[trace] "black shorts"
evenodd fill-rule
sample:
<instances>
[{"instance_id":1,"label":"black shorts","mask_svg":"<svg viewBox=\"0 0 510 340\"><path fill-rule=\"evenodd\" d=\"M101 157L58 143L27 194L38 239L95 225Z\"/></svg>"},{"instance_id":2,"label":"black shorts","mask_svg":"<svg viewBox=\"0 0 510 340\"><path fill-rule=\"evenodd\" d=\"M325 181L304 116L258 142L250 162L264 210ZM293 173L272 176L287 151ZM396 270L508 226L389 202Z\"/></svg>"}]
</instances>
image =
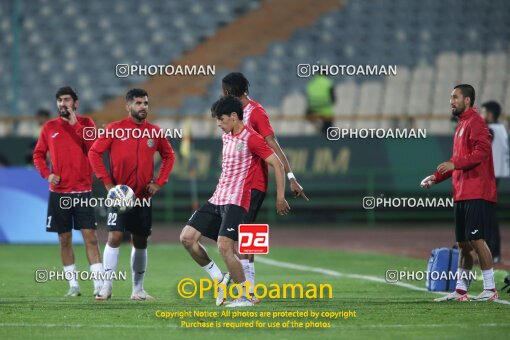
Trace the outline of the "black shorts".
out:
<instances>
[{"instance_id":1,"label":"black shorts","mask_svg":"<svg viewBox=\"0 0 510 340\"><path fill-rule=\"evenodd\" d=\"M107 209L107 227L109 231L119 231L123 232L127 230L134 235L143 236L147 237L151 235L152 227L152 206L134 206L133 208L123 213L118 213L115 209L111 207Z\"/></svg>"},{"instance_id":2,"label":"black shorts","mask_svg":"<svg viewBox=\"0 0 510 340\"><path fill-rule=\"evenodd\" d=\"M74 228L75 230L88 229L97 229L94 208L86 204L73 204L76 198L87 201L91 198L91 192L79 193L58 193L50 191L48 203L46 226L46 231L61 233L70 232Z\"/></svg>"},{"instance_id":3,"label":"black shorts","mask_svg":"<svg viewBox=\"0 0 510 340\"><path fill-rule=\"evenodd\" d=\"M236 241L238 240L238 225L245 222L245 220L247 213L245 209L240 206L231 204L225 205L215 205L207 202L192 214L187 224L193 227L203 235L217 242L218 236L224 236Z\"/></svg>"},{"instance_id":4,"label":"black shorts","mask_svg":"<svg viewBox=\"0 0 510 340\"><path fill-rule=\"evenodd\" d=\"M459 201L454 203L454 209L456 232L456 242L485 239L487 234L495 220L495 203L480 199L475 200L471 200Z\"/></svg>"},{"instance_id":5,"label":"black shorts","mask_svg":"<svg viewBox=\"0 0 510 340\"><path fill-rule=\"evenodd\" d=\"M250 209L247 215L245 223L254 223L257 217L259 211L262 205L265 198L266 193L252 188L251 193Z\"/></svg>"}]
</instances>

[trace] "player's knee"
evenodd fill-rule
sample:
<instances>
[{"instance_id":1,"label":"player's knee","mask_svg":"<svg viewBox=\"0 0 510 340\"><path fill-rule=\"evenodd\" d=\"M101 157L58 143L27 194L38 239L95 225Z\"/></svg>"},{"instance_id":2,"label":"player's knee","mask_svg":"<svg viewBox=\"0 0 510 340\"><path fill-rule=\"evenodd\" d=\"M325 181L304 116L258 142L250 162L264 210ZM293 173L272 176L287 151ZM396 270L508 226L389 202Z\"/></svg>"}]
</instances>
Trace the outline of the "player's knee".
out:
<instances>
[{"instance_id":1,"label":"player's knee","mask_svg":"<svg viewBox=\"0 0 510 340\"><path fill-rule=\"evenodd\" d=\"M465 241L467 242L460 242L458 243L460 250L463 255L466 255L470 253L472 249L472 247L470 241Z\"/></svg>"},{"instance_id":2,"label":"player's knee","mask_svg":"<svg viewBox=\"0 0 510 340\"><path fill-rule=\"evenodd\" d=\"M110 232L108 236L108 245L113 248L117 248L120 247L122 239L122 234L120 233L112 233Z\"/></svg>"},{"instance_id":3,"label":"player's knee","mask_svg":"<svg viewBox=\"0 0 510 340\"><path fill-rule=\"evenodd\" d=\"M61 248L65 249L67 248L71 248L72 246L72 234L70 233L63 233L59 234L59 240Z\"/></svg>"},{"instance_id":4,"label":"player's knee","mask_svg":"<svg viewBox=\"0 0 510 340\"><path fill-rule=\"evenodd\" d=\"M90 238L86 240L85 239L85 243L86 247L90 248L94 248L98 247L98 243L97 238L93 237L95 238Z\"/></svg>"},{"instance_id":5,"label":"player's knee","mask_svg":"<svg viewBox=\"0 0 510 340\"><path fill-rule=\"evenodd\" d=\"M469 243L471 249L475 249L475 250L480 248L484 246L485 245L485 241L482 239L478 239L480 240L471 240Z\"/></svg>"},{"instance_id":6,"label":"player's knee","mask_svg":"<svg viewBox=\"0 0 510 340\"><path fill-rule=\"evenodd\" d=\"M135 235L133 235L132 238L134 248L139 249L146 249L147 247L147 237Z\"/></svg>"},{"instance_id":7,"label":"player's knee","mask_svg":"<svg viewBox=\"0 0 510 340\"><path fill-rule=\"evenodd\" d=\"M186 248L188 248L192 246L195 242L195 238L188 228L185 227L182 231L180 235L180 241L182 245Z\"/></svg>"},{"instance_id":8,"label":"player's knee","mask_svg":"<svg viewBox=\"0 0 510 340\"><path fill-rule=\"evenodd\" d=\"M86 246L90 248L91 247L93 248L98 247L98 243L97 238L95 234L90 234L84 237L84 242Z\"/></svg>"},{"instance_id":9,"label":"player's knee","mask_svg":"<svg viewBox=\"0 0 510 340\"><path fill-rule=\"evenodd\" d=\"M232 246L229 242L221 241L219 240L217 244L218 245L218 249L221 255L224 257L234 256L234 250Z\"/></svg>"}]
</instances>

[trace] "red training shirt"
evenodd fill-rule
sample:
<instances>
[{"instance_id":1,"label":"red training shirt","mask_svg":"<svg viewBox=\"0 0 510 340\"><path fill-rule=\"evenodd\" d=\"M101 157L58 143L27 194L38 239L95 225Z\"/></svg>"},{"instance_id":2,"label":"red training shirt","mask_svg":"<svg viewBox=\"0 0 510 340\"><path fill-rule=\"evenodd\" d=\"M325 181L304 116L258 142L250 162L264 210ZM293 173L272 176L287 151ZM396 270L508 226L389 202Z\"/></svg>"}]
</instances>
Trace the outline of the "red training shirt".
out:
<instances>
[{"instance_id":1,"label":"red training shirt","mask_svg":"<svg viewBox=\"0 0 510 340\"><path fill-rule=\"evenodd\" d=\"M145 187L153 181L154 164L154 154L157 150L162 158L161 168L158 177L153 182L157 184L161 187L168 182L168 179L174 164L175 157L173 149L167 139L163 137L153 139L148 137L134 138L126 133L124 138L115 138L107 135L103 135L94 142L88 154L91 165L96 175L105 185L110 184L123 184L132 188L137 198L147 198L151 196ZM140 124L136 124L130 117L111 123L106 128L106 130L125 129L126 132L129 129L147 130L152 132L159 131L159 127L146 121ZM111 172L111 177L104 165L102 155L107 149L109 152L109 157ZM136 133L140 136L140 131Z\"/></svg>"},{"instance_id":2,"label":"red training shirt","mask_svg":"<svg viewBox=\"0 0 510 340\"><path fill-rule=\"evenodd\" d=\"M454 201L481 199L493 202L497 202L496 184L493 164L491 140L488 128L483 119L478 113L474 107L461 114L454 138L453 153L453 157L449 160L454 163L455 170L442 174L438 172L434 174L438 183L452 176L453 195Z\"/></svg>"},{"instance_id":3,"label":"red training shirt","mask_svg":"<svg viewBox=\"0 0 510 340\"><path fill-rule=\"evenodd\" d=\"M72 126L60 117L60 116L45 123L41 130L39 138L33 154L33 161L35 166L43 178L47 179L50 174L52 173L60 177L60 182L55 186L50 183L50 191L61 193L72 193L87 192L92 190L92 173L87 154L94 140L85 140L83 137L83 130L85 127L94 128L95 126L91 118L77 115L77 122ZM46 163L46 155L48 151L50 152L51 170Z\"/></svg>"},{"instance_id":4,"label":"red training shirt","mask_svg":"<svg viewBox=\"0 0 510 340\"><path fill-rule=\"evenodd\" d=\"M257 102L250 99L243 109L243 123L259 134L264 138L274 134L274 132L270 123L268 115L262 105ZM263 192L267 191L269 175L268 164L263 159L259 159L256 165L253 181L252 188Z\"/></svg>"}]
</instances>

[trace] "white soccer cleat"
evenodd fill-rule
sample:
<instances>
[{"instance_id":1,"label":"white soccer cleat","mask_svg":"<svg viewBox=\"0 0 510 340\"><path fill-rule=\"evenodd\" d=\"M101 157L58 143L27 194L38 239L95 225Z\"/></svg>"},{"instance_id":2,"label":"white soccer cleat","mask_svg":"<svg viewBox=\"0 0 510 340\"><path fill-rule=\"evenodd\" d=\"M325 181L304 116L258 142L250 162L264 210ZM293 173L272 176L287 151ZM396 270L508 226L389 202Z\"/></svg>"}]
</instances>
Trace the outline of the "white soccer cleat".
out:
<instances>
[{"instance_id":1,"label":"white soccer cleat","mask_svg":"<svg viewBox=\"0 0 510 340\"><path fill-rule=\"evenodd\" d=\"M252 305L256 305L260 303L260 300L252 294L251 293L252 297L251 296L250 301L254 304Z\"/></svg>"},{"instance_id":2,"label":"white soccer cleat","mask_svg":"<svg viewBox=\"0 0 510 340\"><path fill-rule=\"evenodd\" d=\"M78 286L71 286L68 292L65 296L66 297L77 297L81 296L80 287Z\"/></svg>"},{"instance_id":3,"label":"white soccer cleat","mask_svg":"<svg viewBox=\"0 0 510 340\"><path fill-rule=\"evenodd\" d=\"M217 306L221 306L225 301L226 300L225 295L225 289L223 289L223 287L219 286L218 288L216 300L216 304ZM229 282L230 284L231 277L229 273L224 273L222 280L219 283L218 281L218 285L222 284L226 286L225 287L228 287Z\"/></svg>"},{"instance_id":4,"label":"white soccer cleat","mask_svg":"<svg viewBox=\"0 0 510 340\"><path fill-rule=\"evenodd\" d=\"M112 295L112 287L108 285L103 285L101 289L95 298L97 302L98 301L104 301L110 299Z\"/></svg>"},{"instance_id":5,"label":"white soccer cleat","mask_svg":"<svg viewBox=\"0 0 510 340\"><path fill-rule=\"evenodd\" d=\"M465 294L461 294L456 291L442 297L434 299L435 302L440 302L453 301L451 300L458 301L468 301L468 297L467 293Z\"/></svg>"},{"instance_id":6,"label":"white soccer cleat","mask_svg":"<svg viewBox=\"0 0 510 340\"><path fill-rule=\"evenodd\" d=\"M96 299L97 295L98 297L102 288L102 286L98 286L100 287L95 288L93 294L93 295Z\"/></svg>"},{"instance_id":7,"label":"white soccer cleat","mask_svg":"<svg viewBox=\"0 0 510 340\"><path fill-rule=\"evenodd\" d=\"M134 301L147 301L154 300L154 297L153 297L146 292L146 291L143 290L138 292L133 292L130 299Z\"/></svg>"},{"instance_id":8,"label":"white soccer cleat","mask_svg":"<svg viewBox=\"0 0 510 340\"><path fill-rule=\"evenodd\" d=\"M254 305L254 304L251 300L244 296L241 297L232 301L228 304L225 306L228 308L247 307L255 306Z\"/></svg>"},{"instance_id":9,"label":"white soccer cleat","mask_svg":"<svg viewBox=\"0 0 510 340\"><path fill-rule=\"evenodd\" d=\"M497 291L487 290L483 290L478 296L471 298L471 301L492 301L497 300L499 296Z\"/></svg>"}]
</instances>

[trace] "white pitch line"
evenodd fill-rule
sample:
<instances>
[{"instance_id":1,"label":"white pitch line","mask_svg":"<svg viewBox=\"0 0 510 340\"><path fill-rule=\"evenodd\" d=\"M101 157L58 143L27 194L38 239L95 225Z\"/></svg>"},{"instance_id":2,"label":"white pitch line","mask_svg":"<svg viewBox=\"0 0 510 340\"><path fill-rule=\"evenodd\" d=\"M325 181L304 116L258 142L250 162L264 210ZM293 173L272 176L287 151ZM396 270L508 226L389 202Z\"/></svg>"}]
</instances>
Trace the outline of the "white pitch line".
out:
<instances>
[{"instance_id":1,"label":"white pitch line","mask_svg":"<svg viewBox=\"0 0 510 340\"><path fill-rule=\"evenodd\" d=\"M313 272L331 276L355 279L359 279L368 281L393 285L413 290L444 295L446 293L440 292L430 292L425 288L416 286L411 284L400 282L390 283L383 279L378 277L366 275L354 274L348 273L344 273L328 269L303 265L280 261L270 259L258 256L256 261L258 262L278 267L291 269L308 272ZM510 302L505 300L497 300L493 302L508 305L510 305Z\"/></svg>"}]
</instances>

